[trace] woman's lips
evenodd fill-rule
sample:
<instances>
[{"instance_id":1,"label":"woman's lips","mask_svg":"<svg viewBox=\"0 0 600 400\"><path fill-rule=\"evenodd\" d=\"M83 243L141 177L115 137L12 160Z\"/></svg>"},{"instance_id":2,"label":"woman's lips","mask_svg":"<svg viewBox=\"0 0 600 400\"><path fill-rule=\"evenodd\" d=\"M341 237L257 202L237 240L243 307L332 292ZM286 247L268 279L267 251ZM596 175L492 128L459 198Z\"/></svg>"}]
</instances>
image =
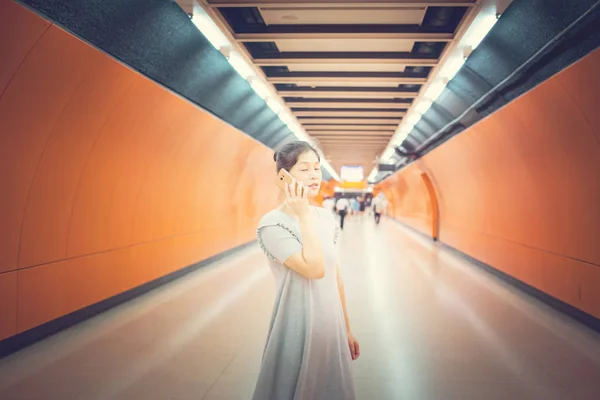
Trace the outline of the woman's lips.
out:
<instances>
[{"instance_id":1,"label":"woman's lips","mask_svg":"<svg viewBox=\"0 0 600 400\"><path fill-rule=\"evenodd\" d=\"M309 187L314 189L318 188L319 184L318 183L314 183L314 184L309 185Z\"/></svg>"}]
</instances>

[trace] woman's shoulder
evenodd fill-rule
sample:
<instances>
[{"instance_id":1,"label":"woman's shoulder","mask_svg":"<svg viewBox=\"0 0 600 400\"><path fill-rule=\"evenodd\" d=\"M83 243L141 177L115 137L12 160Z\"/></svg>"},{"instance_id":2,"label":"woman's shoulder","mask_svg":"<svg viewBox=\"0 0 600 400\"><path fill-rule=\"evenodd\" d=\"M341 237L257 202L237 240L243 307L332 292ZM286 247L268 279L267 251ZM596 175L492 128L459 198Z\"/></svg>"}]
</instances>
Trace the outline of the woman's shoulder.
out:
<instances>
[{"instance_id":1,"label":"woman's shoulder","mask_svg":"<svg viewBox=\"0 0 600 400\"><path fill-rule=\"evenodd\" d=\"M259 227L271 225L283 224L290 225L294 225L293 222L295 222L294 218L282 211L278 208L276 208L267 212L260 218L259 223ZM333 221L335 220L332 212L331 211L319 206L312 206L316 211L320 219L330 220Z\"/></svg>"},{"instance_id":2,"label":"woman's shoulder","mask_svg":"<svg viewBox=\"0 0 600 400\"><path fill-rule=\"evenodd\" d=\"M288 225L289 223L289 216L279 209L275 207L275 209L269 211L263 215L260 219L258 224L258 228L269 226L285 224Z\"/></svg>"}]
</instances>

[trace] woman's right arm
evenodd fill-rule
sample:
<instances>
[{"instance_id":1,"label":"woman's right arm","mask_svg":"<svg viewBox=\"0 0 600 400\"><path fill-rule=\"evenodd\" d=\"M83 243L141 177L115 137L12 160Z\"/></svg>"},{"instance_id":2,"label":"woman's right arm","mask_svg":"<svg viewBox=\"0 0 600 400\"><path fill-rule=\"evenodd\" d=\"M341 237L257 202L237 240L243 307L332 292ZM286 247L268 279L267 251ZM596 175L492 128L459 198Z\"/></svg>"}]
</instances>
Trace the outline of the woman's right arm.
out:
<instances>
[{"instance_id":1,"label":"woman's right arm","mask_svg":"<svg viewBox=\"0 0 600 400\"><path fill-rule=\"evenodd\" d=\"M324 277L325 271L323 253L317 230L317 217L310 208L307 196L307 191L293 179L292 184L286 186L286 204L296 215L299 221L302 238L302 250L294 254L285 260L284 264L306 278L313 279L320 279Z\"/></svg>"},{"instance_id":2,"label":"woman's right arm","mask_svg":"<svg viewBox=\"0 0 600 400\"><path fill-rule=\"evenodd\" d=\"M324 277L325 271L323 254L317 230L317 219L313 214L309 213L301 217L299 216L300 227L302 238L302 250L294 254L284 261L285 265L308 279L320 279Z\"/></svg>"}]
</instances>

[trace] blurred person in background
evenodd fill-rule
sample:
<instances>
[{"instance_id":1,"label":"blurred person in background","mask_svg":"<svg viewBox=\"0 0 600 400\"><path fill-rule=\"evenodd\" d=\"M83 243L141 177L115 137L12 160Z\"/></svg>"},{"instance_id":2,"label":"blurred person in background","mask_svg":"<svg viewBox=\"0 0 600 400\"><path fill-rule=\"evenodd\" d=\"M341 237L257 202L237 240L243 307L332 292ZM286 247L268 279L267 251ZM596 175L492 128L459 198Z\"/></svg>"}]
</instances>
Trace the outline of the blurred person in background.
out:
<instances>
[{"instance_id":1,"label":"blurred person in background","mask_svg":"<svg viewBox=\"0 0 600 400\"><path fill-rule=\"evenodd\" d=\"M375 219L376 224L379 224L381 216L381 215L385 213L387 206L387 202L384 196L380 193L374 198L372 203Z\"/></svg>"},{"instance_id":2,"label":"blurred person in background","mask_svg":"<svg viewBox=\"0 0 600 400\"><path fill-rule=\"evenodd\" d=\"M340 198L336 203L336 207L338 214L340 217L340 228L343 229L344 227L344 221L350 207L350 204L347 198L341 197Z\"/></svg>"},{"instance_id":3,"label":"blurred person in background","mask_svg":"<svg viewBox=\"0 0 600 400\"><path fill-rule=\"evenodd\" d=\"M359 211L359 204L356 198L354 197L353 196L350 200L350 203L351 215L358 215Z\"/></svg>"},{"instance_id":4,"label":"blurred person in background","mask_svg":"<svg viewBox=\"0 0 600 400\"><path fill-rule=\"evenodd\" d=\"M335 214L335 199L330 196L327 196L324 200L322 204L322 207L327 210L331 212L333 214Z\"/></svg>"}]
</instances>

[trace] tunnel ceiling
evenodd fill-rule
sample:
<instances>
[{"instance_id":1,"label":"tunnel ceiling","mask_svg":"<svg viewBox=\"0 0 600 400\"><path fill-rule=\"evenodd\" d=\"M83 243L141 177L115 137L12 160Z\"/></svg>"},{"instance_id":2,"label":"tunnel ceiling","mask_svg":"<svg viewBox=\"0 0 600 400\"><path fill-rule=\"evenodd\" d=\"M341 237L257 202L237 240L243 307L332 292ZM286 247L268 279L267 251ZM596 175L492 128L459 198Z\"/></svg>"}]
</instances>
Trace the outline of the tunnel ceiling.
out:
<instances>
[{"instance_id":1,"label":"tunnel ceiling","mask_svg":"<svg viewBox=\"0 0 600 400\"><path fill-rule=\"evenodd\" d=\"M600 0L465 0L415 1L403 0L355 1L329 0L263 1L231 0L105 0L101 2L90 0L20 0L50 20L155 81L208 111L267 146L274 148L307 132L318 141L326 157L339 173L341 165L362 165L367 173L374 165L374 159L387 147L382 159L391 170L379 169L375 182L416 159L582 57L600 44ZM201 32L202 24L194 16L200 7L244 59L280 102L285 101L285 113L275 110L221 50ZM489 17L490 11L503 15L469 56L461 54L471 32L476 31L482 16ZM451 75L440 93L431 94L445 75ZM338 178L326 162L323 176ZM428 98L435 99L426 111L420 108ZM457 71L450 67L456 59L464 61ZM288 110L302 126L281 116L291 117Z\"/></svg>"},{"instance_id":2,"label":"tunnel ceiling","mask_svg":"<svg viewBox=\"0 0 600 400\"><path fill-rule=\"evenodd\" d=\"M204 0L205 5L221 28L233 36L241 49L254 65L259 67L303 127L320 145L326 158L339 173L341 165L361 165L367 173L373 168L377 157L386 149L400 123L449 51L458 35L470 22L480 1L425 0L417 1L395 0L363 1L317 0L265 0L259 1L237 0Z\"/></svg>"}]
</instances>

